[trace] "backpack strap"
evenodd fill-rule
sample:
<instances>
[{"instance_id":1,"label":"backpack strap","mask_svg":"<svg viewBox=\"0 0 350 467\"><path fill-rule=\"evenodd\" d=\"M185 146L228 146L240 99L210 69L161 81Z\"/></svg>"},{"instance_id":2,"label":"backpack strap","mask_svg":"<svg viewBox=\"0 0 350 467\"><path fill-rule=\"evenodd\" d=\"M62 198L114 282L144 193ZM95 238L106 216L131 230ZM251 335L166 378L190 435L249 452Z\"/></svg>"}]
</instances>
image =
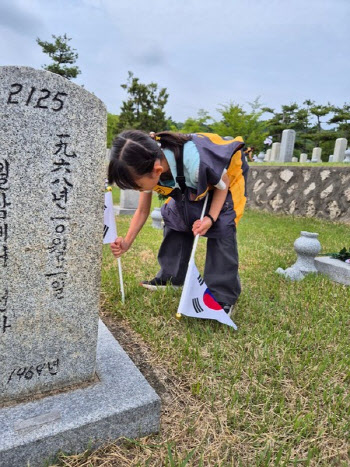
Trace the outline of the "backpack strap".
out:
<instances>
[{"instance_id":1,"label":"backpack strap","mask_svg":"<svg viewBox=\"0 0 350 467\"><path fill-rule=\"evenodd\" d=\"M187 187L185 181L183 165L183 145L180 149L178 157L175 158L177 171L176 182L179 186L182 194L183 194Z\"/></svg>"}]
</instances>

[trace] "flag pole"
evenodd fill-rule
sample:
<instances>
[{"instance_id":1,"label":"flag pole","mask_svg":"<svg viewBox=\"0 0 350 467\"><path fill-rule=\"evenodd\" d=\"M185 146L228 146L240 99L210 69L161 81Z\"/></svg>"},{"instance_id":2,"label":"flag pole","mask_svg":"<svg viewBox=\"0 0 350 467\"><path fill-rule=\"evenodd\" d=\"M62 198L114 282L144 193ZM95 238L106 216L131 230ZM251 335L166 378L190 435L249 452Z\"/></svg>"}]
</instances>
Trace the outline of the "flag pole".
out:
<instances>
[{"instance_id":1,"label":"flag pole","mask_svg":"<svg viewBox=\"0 0 350 467\"><path fill-rule=\"evenodd\" d=\"M196 250L200 234L197 234L195 237L189 262L189 266L193 260L194 261L195 252ZM181 298L185 296L185 293L189 279L189 275L190 267L188 267L185 279ZM200 220L202 220L204 216L208 201L208 194L207 192L204 202L202 212L200 218ZM182 317L182 313L176 313L176 318L179 319ZM181 299L180 300L179 309L181 304Z\"/></svg>"},{"instance_id":2,"label":"flag pole","mask_svg":"<svg viewBox=\"0 0 350 467\"><path fill-rule=\"evenodd\" d=\"M119 277L120 281L120 285L122 301L123 305L125 302L124 286L123 281L122 269L121 262L121 258L118 258L117 261L118 265Z\"/></svg>"}]
</instances>

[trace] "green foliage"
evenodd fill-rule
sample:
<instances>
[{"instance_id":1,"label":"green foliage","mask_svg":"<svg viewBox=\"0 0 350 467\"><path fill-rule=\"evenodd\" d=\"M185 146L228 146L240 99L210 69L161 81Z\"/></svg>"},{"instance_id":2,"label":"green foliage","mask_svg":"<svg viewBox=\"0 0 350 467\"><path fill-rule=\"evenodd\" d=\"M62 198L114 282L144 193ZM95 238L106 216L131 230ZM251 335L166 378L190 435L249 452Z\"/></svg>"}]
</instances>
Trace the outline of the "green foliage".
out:
<instances>
[{"instance_id":1,"label":"green foliage","mask_svg":"<svg viewBox=\"0 0 350 467\"><path fill-rule=\"evenodd\" d=\"M71 39L65 34L62 36L51 35L55 42L42 41L39 37L36 41L42 48L43 53L48 54L53 61L53 63L49 65L44 65L43 68L48 71L58 74L68 79L76 78L81 72L77 66L68 67L67 64L74 64L78 58L78 55L75 49L69 46L68 43Z\"/></svg>"},{"instance_id":2,"label":"green foliage","mask_svg":"<svg viewBox=\"0 0 350 467\"><path fill-rule=\"evenodd\" d=\"M330 256L333 258L338 259L345 262L346 260L350 259L350 247L348 251L347 251L346 247L345 247L341 249L339 253L332 253Z\"/></svg>"},{"instance_id":3,"label":"green foliage","mask_svg":"<svg viewBox=\"0 0 350 467\"><path fill-rule=\"evenodd\" d=\"M334 107L334 116L330 119L328 123L333 124L338 124L338 129L339 137L344 137L350 140L350 104L345 103L342 108L338 107Z\"/></svg>"},{"instance_id":4,"label":"green foliage","mask_svg":"<svg viewBox=\"0 0 350 467\"><path fill-rule=\"evenodd\" d=\"M135 77L133 73L129 71L127 82L121 86L128 94L127 100L122 102L121 111L119 117L119 121L117 126L118 132L130 128L143 130L147 132L152 131L161 131L167 128L168 124L168 120L165 114L164 108L168 100L169 95L166 88L158 89L157 83L144 84L139 81L139 78Z\"/></svg>"},{"instance_id":5,"label":"green foliage","mask_svg":"<svg viewBox=\"0 0 350 467\"><path fill-rule=\"evenodd\" d=\"M265 122L260 120L263 111L257 101L254 102L251 112L245 111L242 106L234 103L223 105L219 111L223 118L218 122L214 122L211 126L212 130L221 136L230 136L234 137L238 136L242 136L247 146L253 146L256 148L263 149L265 139L269 134Z\"/></svg>"},{"instance_id":6,"label":"green foliage","mask_svg":"<svg viewBox=\"0 0 350 467\"><path fill-rule=\"evenodd\" d=\"M198 117L194 118L190 117L184 123L181 128L181 133L197 133L202 132L206 133L208 132L212 132L212 128L209 122L212 119L207 111L200 109L198 112Z\"/></svg>"},{"instance_id":7,"label":"green foliage","mask_svg":"<svg viewBox=\"0 0 350 467\"><path fill-rule=\"evenodd\" d=\"M118 131L119 116L117 115L112 114L108 113L107 116L107 147L110 148L113 140L116 135L117 135Z\"/></svg>"}]
</instances>

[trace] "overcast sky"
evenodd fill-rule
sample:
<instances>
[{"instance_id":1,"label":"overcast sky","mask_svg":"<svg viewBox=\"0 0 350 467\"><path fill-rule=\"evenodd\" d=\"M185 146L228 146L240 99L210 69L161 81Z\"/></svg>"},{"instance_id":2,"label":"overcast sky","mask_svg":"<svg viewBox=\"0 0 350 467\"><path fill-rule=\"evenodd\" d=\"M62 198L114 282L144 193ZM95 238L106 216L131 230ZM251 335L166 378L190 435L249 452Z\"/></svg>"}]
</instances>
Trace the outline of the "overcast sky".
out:
<instances>
[{"instance_id":1,"label":"overcast sky","mask_svg":"<svg viewBox=\"0 0 350 467\"><path fill-rule=\"evenodd\" d=\"M168 115L178 122L195 115L201 107L217 118L216 108L232 101L246 106L258 96L264 105L279 109L281 104L288 104L295 101L300 104L308 97L323 105L329 101L337 106L350 101L350 0L83 0L0 0L0 65L20 65L40 68L51 61L36 43L36 38L51 41L51 34L60 35L66 34L72 38L71 44L79 54L77 64L83 73L74 81L93 93L105 103L109 112L119 113L120 105L127 95L120 85L126 81L128 69L144 83L155 82L168 89L170 95L166 110Z\"/></svg>"}]
</instances>

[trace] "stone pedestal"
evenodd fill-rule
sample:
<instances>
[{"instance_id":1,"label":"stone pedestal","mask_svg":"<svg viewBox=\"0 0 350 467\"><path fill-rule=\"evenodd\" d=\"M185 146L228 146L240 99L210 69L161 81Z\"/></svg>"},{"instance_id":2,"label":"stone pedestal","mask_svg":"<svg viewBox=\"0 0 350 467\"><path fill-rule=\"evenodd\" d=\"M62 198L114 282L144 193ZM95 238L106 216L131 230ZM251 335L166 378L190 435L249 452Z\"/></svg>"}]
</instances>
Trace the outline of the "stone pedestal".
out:
<instances>
[{"instance_id":1,"label":"stone pedestal","mask_svg":"<svg viewBox=\"0 0 350 467\"><path fill-rule=\"evenodd\" d=\"M291 280L302 280L308 273L318 273L315 264L314 259L321 250L321 246L318 240L318 233L313 233L302 231L299 238L294 243L294 248L297 254L297 260L295 264L285 270L278 268L275 273L280 274Z\"/></svg>"},{"instance_id":2,"label":"stone pedestal","mask_svg":"<svg viewBox=\"0 0 350 467\"><path fill-rule=\"evenodd\" d=\"M152 227L156 228L157 229L162 229L163 227L161 209L160 207L155 207L151 213L152 223Z\"/></svg>"},{"instance_id":3,"label":"stone pedestal","mask_svg":"<svg viewBox=\"0 0 350 467\"><path fill-rule=\"evenodd\" d=\"M280 150L279 159L280 162L291 162L292 160L294 148L296 133L294 130L283 130L282 135Z\"/></svg>"},{"instance_id":4,"label":"stone pedestal","mask_svg":"<svg viewBox=\"0 0 350 467\"><path fill-rule=\"evenodd\" d=\"M64 392L29 402L7 407L0 410L0 467L14 467L39 466L43 465L59 451L70 453L82 452L89 446L94 448L107 441L111 441L123 436L130 438L144 436L159 431L160 405L159 398L102 322L100 321L98 339L95 381L89 386Z\"/></svg>"},{"instance_id":5,"label":"stone pedestal","mask_svg":"<svg viewBox=\"0 0 350 467\"><path fill-rule=\"evenodd\" d=\"M122 215L133 215L137 209L139 198L140 193L138 191L134 190L121 190L120 195L120 205L119 214Z\"/></svg>"}]
</instances>

